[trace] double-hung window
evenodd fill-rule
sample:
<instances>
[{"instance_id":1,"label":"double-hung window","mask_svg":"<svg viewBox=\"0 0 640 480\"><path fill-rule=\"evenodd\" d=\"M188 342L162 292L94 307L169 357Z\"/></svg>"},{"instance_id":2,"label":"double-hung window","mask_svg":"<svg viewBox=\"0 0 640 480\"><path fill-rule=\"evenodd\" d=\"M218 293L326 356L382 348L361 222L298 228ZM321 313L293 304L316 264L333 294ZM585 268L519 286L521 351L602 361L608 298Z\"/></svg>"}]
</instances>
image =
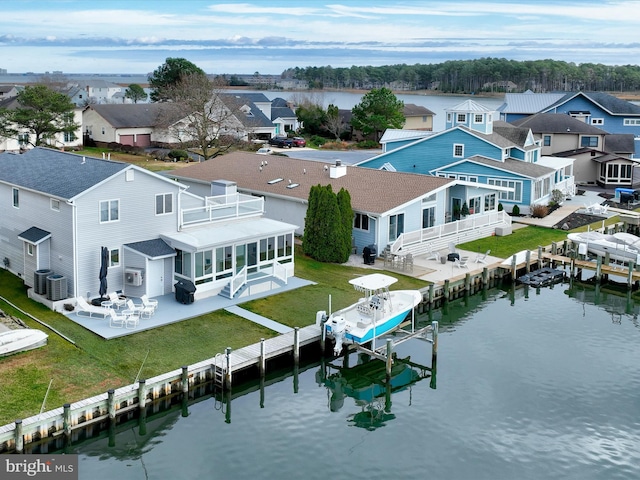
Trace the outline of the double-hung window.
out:
<instances>
[{"instance_id":1,"label":"double-hung window","mask_svg":"<svg viewBox=\"0 0 640 480\"><path fill-rule=\"evenodd\" d=\"M457 158L463 158L464 156L464 145L462 144L454 144L453 147L453 156Z\"/></svg>"},{"instance_id":2,"label":"double-hung window","mask_svg":"<svg viewBox=\"0 0 640 480\"><path fill-rule=\"evenodd\" d=\"M100 202L100 223L114 222L119 220L119 200L106 200Z\"/></svg>"},{"instance_id":3,"label":"double-hung window","mask_svg":"<svg viewBox=\"0 0 640 480\"><path fill-rule=\"evenodd\" d=\"M172 213L173 199L173 193L166 193L164 194L158 194L155 196L156 202L156 212L155 210L156 215L160 215Z\"/></svg>"},{"instance_id":4,"label":"double-hung window","mask_svg":"<svg viewBox=\"0 0 640 480\"><path fill-rule=\"evenodd\" d=\"M357 229L367 231L369 230L369 218L367 215L359 213L355 213L354 220L354 228Z\"/></svg>"},{"instance_id":5,"label":"double-hung window","mask_svg":"<svg viewBox=\"0 0 640 480\"><path fill-rule=\"evenodd\" d=\"M13 188L12 191L12 199L13 207L18 208L19 208L19 189L15 188Z\"/></svg>"}]
</instances>

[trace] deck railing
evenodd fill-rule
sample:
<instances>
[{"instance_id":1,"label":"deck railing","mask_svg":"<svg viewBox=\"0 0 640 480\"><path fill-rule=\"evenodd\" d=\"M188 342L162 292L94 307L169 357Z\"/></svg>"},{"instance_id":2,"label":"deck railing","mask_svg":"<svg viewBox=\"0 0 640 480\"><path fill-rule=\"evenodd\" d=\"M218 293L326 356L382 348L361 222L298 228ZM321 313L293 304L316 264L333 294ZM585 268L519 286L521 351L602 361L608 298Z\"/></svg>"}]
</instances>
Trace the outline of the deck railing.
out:
<instances>
[{"instance_id":1,"label":"deck railing","mask_svg":"<svg viewBox=\"0 0 640 480\"><path fill-rule=\"evenodd\" d=\"M237 194L224 195L205 198L205 204L201 206L192 208L182 209L180 213L180 228L184 227L226 220L232 218L239 218L251 216L258 216L264 214L264 199L260 197L235 193Z\"/></svg>"}]
</instances>

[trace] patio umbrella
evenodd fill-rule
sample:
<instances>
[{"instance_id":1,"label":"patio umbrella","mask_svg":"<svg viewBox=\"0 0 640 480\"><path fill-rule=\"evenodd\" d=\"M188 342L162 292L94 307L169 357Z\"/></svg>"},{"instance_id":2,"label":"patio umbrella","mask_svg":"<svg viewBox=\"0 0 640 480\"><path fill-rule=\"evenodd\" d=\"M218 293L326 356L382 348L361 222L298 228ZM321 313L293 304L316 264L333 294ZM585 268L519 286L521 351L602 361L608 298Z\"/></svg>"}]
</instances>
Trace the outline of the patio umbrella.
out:
<instances>
[{"instance_id":1,"label":"patio umbrella","mask_svg":"<svg viewBox=\"0 0 640 480\"><path fill-rule=\"evenodd\" d=\"M101 299L106 294L107 290L107 272L109 256L109 252L107 247L101 247L101 263L99 275L100 284L99 288L99 292Z\"/></svg>"}]
</instances>

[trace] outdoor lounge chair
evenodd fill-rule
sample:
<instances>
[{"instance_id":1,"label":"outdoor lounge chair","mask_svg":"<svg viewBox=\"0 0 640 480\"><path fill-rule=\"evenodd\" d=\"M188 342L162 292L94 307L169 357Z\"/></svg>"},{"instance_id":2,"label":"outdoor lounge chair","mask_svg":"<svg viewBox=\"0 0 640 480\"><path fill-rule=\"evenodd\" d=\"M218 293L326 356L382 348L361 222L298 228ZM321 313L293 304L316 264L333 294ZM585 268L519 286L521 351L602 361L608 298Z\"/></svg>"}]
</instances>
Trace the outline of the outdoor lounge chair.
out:
<instances>
[{"instance_id":1,"label":"outdoor lounge chair","mask_svg":"<svg viewBox=\"0 0 640 480\"><path fill-rule=\"evenodd\" d=\"M110 308L109 313L110 322L109 320L109 326L113 328L123 328L127 319L127 316L121 313L118 313L111 309Z\"/></svg>"},{"instance_id":2,"label":"outdoor lounge chair","mask_svg":"<svg viewBox=\"0 0 640 480\"><path fill-rule=\"evenodd\" d=\"M109 316L109 310L99 306L95 306L89 303L82 297L77 297L76 299L77 303L76 308L76 313L79 315L92 317L97 316L105 319L108 314Z\"/></svg>"},{"instance_id":3,"label":"outdoor lounge chair","mask_svg":"<svg viewBox=\"0 0 640 480\"><path fill-rule=\"evenodd\" d=\"M455 261L455 265L459 268L469 268L467 264L469 259L468 255L460 258L455 258L454 263Z\"/></svg>"},{"instance_id":4,"label":"outdoor lounge chair","mask_svg":"<svg viewBox=\"0 0 640 480\"><path fill-rule=\"evenodd\" d=\"M484 254L478 254L478 256L476 258L475 262L478 263L486 264L487 263L486 260L487 256L490 254L491 250L487 250Z\"/></svg>"},{"instance_id":5,"label":"outdoor lounge chair","mask_svg":"<svg viewBox=\"0 0 640 480\"><path fill-rule=\"evenodd\" d=\"M429 249L427 253L427 260L433 260L440 261L440 254L438 251L434 251L433 249L433 245L429 243Z\"/></svg>"}]
</instances>

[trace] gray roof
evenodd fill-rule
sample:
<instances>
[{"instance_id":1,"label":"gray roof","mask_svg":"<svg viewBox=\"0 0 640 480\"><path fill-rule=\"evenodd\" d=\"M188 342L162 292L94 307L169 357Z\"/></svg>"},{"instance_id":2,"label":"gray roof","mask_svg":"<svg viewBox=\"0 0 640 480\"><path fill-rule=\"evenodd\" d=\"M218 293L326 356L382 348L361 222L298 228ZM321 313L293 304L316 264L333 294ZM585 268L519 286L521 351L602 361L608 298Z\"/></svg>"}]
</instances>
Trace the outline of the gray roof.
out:
<instances>
[{"instance_id":1,"label":"gray roof","mask_svg":"<svg viewBox=\"0 0 640 480\"><path fill-rule=\"evenodd\" d=\"M63 199L71 199L99 183L125 169L130 168L129 164L113 161L98 159L41 147L37 147L22 154L8 153L0 153L0 182L23 188L40 192Z\"/></svg>"},{"instance_id":2,"label":"gray roof","mask_svg":"<svg viewBox=\"0 0 640 480\"><path fill-rule=\"evenodd\" d=\"M274 120L278 118L296 118L296 115L291 108L287 107L271 107L271 119Z\"/></svg>"},{"instance_id":3,"label":"gray roof","mask_svg":"<svg viewBox=\"0 0 640 480\"><path fill-rule=\"evenodd\" d=\"M264 97L265 101L269 103L269 101L264 94L220 94L219 96L232 111L235 112L244 105L247 105L251 111L251 115L242 115L234 113L237 119L246 127L273 127L273 123L255 104L251 97L259 96ZM263 100L258 100L262 102Z\"/></svg>"},{"instance_id":4,"label":"gray roof","mask_svg":"<svg viewBox=\"0 0 640 480\"><path fill-rule=\"evenodd\" d=\"M176 111L175 106L167 103L153 103L141 104L103 104L89 105L86 109L92 109L105 119L111 125L116 128L154 127L162 120L173 111ZM176 115L176 117L184 117L184 115Z\"/></svg>"},{"instance_id":5,"label":"gray roof","mask_svg":"<svg viewBox=\"0 0 640 480\"><path fill-rule=\"evenodd\" d=\"M226 94L229 95L240 96L254 103L258 102L259 103L271 103L271 101L262 93L249 93L241 92L243 93L231 94Z\"/></svg>"},{"instance_id":6,"label":"gray roof","mask_svg":"<svg viewBox=\"0 0 640 480\"><path fill-rule=\"evenodd\" d=\"M424 106L420 106L415 104L405 103L403 109L403 113L405 117L410 116L423 116L434 115L436 114Z\"/></svg>"},{"instance_id":7,"label":"gray roof","mask_svg":"<svg viewBox=\"0 0 640 480\"><path fill-rule=\"evenodd\" d=\"M559 107L568 101L578 96L583 96L599 106L612 115L636 115L640 116L640 106L636 105L632 103L618 98L609 94L601 92L579 92L575 93L570 93L565 95L554 103L548 106L545 111Z\"/></svg>"},{"instance_id":8,"label":"gray roof","mask_svg":"<svg viewBox=\"0 0 640 480\"><path fill-rule=\"evenodd\" d=\"M536 148L536 145L525 146L525 141L528 134L528 129L523 129L511 126L505 122L501 122L495 121L493 128L494 132L488 135L461 125L454 128L460 128L501 148L511 148L515 146L525 151Z\"/></svg>"},{"instance_id":9,"label":"gray roof","mask_svg":"<svg viewBox=\"0 0 640 480\"><path fill-rule=\"evenodd\" d=\"M162 239L152 239L150 240L142 241L125 244L125 246L142 254L152 259L156 259L176 255L176 251L171 247Z\"/></svg>"},{"instance_id":10,"label":"gray roof","mask_svg":"<svg viewBox=\"0 0 640 480\"><path fill-rule=\"evenodd\" d=\"M37 227L33 226L18 235L19 238L26 241L31 243L36 244L47 238L51 235L51 232L46 231Z\"/></svg>"},{"instance_id":11,"label":"gray roof","mask_svg":"<svg viewBox=\"0 0 640 480\"><path fill-rule=\"evenodd\" d=\"M530 91L522 93L505 93L505 102L500 106L498 110L503 113L512 114L533 114L541 111L558 100L564 97L565 93L534 93Z\"/></svg>"},{"instance_id":12,"label":"gray roof","mask_svg":"<svg viewBox=\"0 0 640 480\"><path fill-rule=\"evenodd\" d=\"M522 118L510 123L516 126L525 127L531 129L535 134L552 133L567 133L600 135L604 135L608 132L579 120L567 114L561 113L539 113L528 117Z\"/></svg>"},{"instance_id":13,"label":"gray roof","mask_svg":"<svg viewBox=\"0 0 640 480\"><path fill-rule=\"evenodd\" d=\"M633 134L608 134L605 136L604 149L608 152L619 154L633 154L635 151L635 142Z\"/></svg>"},{"instance_id":14,"label":"gray roof","mask_svg":"<svg viewBox=\"0 0 640 480\"><path fill-rule=\"evenodd\" d=\"M556 171L548 167L529 162L508 158L504 162L500 162L477 155L469 158L468 160L477 163L503 170L534 179L544 177Z\"/></svg>"}]
</instances>

